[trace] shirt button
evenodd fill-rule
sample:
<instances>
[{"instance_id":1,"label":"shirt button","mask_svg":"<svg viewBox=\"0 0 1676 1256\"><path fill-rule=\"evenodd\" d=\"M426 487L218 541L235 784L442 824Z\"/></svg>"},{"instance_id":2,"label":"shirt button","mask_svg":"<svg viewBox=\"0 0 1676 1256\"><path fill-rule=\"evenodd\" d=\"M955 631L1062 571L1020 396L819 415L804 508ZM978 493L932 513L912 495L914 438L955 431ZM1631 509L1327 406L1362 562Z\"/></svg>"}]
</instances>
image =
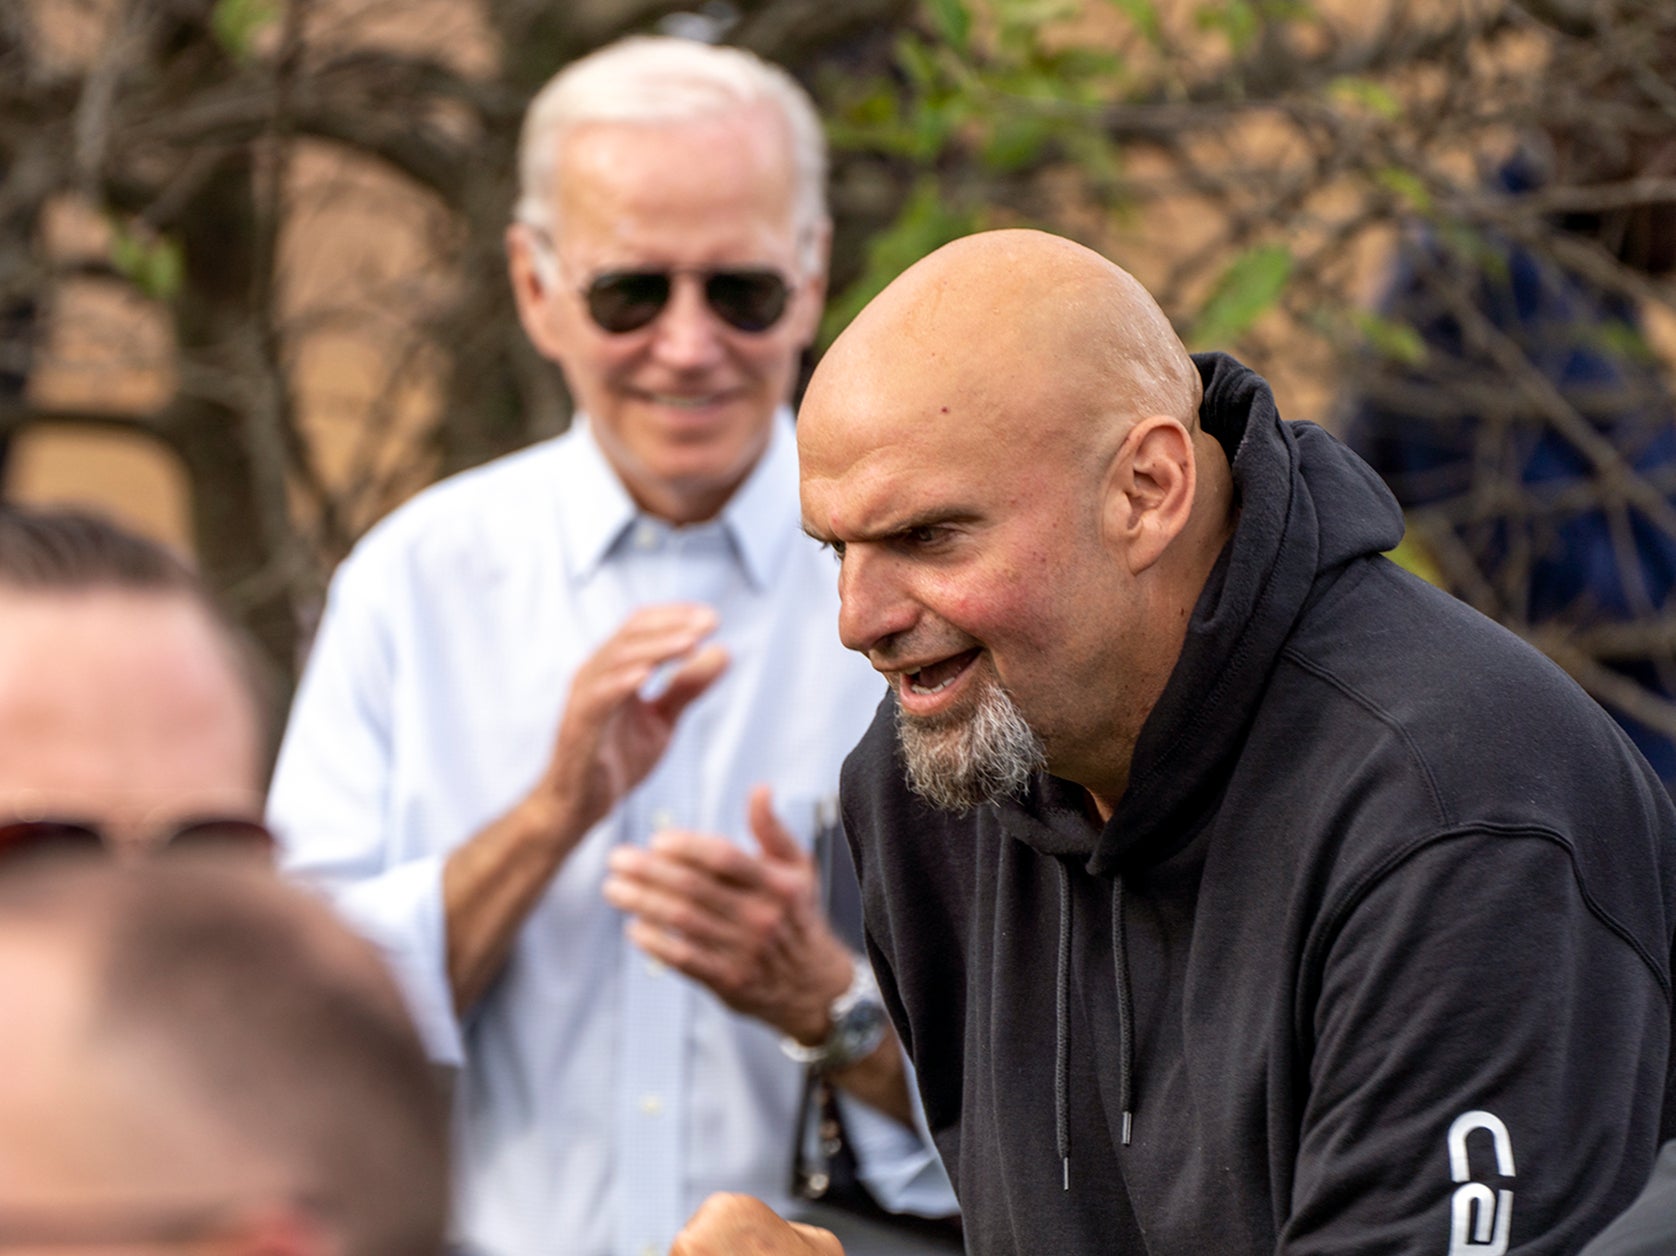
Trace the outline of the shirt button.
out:
<instances>
[{"instance_id":1,"label":"shirt button","mask_svg":"<svg viewBox=\"0 0 1676 1256\"><path fill-rule=\"evenodd\" d=\"M663 1109L663 1102L660 1096L654 1093L649 1093L642 1096L639 1102L639 1106L642 1113L649 1116L659 1116Z\"/></svg>"},{"instance_id":2,"label":"shirt button","mask_svg":"<svg viewBox=\"0 0 1676 1256\"><path fill-rule=\"evenodd\" d=\"M647 974L652 977L661 977L667 970L667 966L655 957L647 956L645 960L645 969Z\"/></svg>"},{"instance_id":3,"label":"shirt button","mask_svg":"<svg viewBox=\"0 0 1676 1256\"><path fill-rule=\"evenodd\" d=\"M663 1256L661 1249L652 1244L646 1244L641 1247L639 1256Z\"/></svg>"},{"instance_id":4,"label":"shirt button","mask_svg":"<svg viewBox=\"0 0 1676 1256\"><path fill-rule=\"evenodd\" d=\"M674 826L675 821L673 813L666 809L658 809L653 812L650 818L653 832L665 830Z\"/></svg>"},{"instance_id":5,"label":"shirt button","mask_svg":"<svg viewBox=\"0 0 1676 1256\"><path fill-rule=\"evenodd\" d=\"M659 544L659 532L655 525L646 521L641 521L634 530L634 543L638 549L651 550Z\"/></svg>"}]
</instances>

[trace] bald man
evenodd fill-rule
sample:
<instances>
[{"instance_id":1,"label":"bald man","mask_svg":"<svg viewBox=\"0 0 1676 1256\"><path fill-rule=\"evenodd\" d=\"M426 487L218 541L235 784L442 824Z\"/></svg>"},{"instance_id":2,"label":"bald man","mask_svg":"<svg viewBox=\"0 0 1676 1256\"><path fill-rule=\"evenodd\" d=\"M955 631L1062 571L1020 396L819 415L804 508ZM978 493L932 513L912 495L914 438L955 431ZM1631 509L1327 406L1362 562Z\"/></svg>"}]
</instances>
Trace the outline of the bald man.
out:
<instances>
[{"instance_id":1,"label":"bald man","mask_svg":"<svg viewBox=\"0 0 1676 1256\"><path fill-rule=\"evenodd\" d=\"M230 1256L432 1256L442 1251L447 1190L446 1113L400 996L372 948L337 921L326 906L251 864L199 856L190 859L39 861L0 868L0 1249L47 1252L212 1252Z\"/></svg>"},{"instance_id":2,"label":"bald man","mask_svg":"<svg viewBox=\"0 0 1676 1256\"><path fill-rule=\"evenodd\" d=\"M1036 232L1002 232L959 240L909 270L857 318L819 366L799 420L804 527L838 554L842 635L892 686L843 775L843 818L861 870L871 955L964 1211L971 1253L1572 1252L1631 1199L1670 1130L1670 959L1676 908L1676 817L1659 782L1616 725L1563 674L1512 635L1380 557L1400 539L1400 513L1371 470L1315 425L1282 422L1265 382L1226 355L1190 357L1144 289L1104 258ZM753 1223L725 1200L684 1235L684 1253L710 1252L709 1233ZM810 1236L782 1233L783 1251L809 1250Z\"/></svg>"}]
</instances>

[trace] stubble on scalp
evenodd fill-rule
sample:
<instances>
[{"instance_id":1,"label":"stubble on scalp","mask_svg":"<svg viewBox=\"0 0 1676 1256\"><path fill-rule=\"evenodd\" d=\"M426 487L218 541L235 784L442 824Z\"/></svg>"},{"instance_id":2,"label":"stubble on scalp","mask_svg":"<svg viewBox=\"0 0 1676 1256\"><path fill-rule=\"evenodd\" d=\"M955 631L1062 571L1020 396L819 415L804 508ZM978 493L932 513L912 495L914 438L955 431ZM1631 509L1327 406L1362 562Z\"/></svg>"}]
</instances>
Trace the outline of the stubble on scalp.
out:
<instances>
[{"instance_id":1,"label":"stubble on scalp","mask_svg":"<svg viewBox=\"0 0 1676 1256\"><path fill-rule=\"evenodd\" d=\"M1005 689L998 682L984 685L976 706L969 714L941 719L914 718L897 708L897 732L903 751L910 788L933 806L954 813L964 813L985 804L1021 796L1033 775L1045 768L1045 749L1040 739L1026 721Z\"/></svg>"}]
</instances>

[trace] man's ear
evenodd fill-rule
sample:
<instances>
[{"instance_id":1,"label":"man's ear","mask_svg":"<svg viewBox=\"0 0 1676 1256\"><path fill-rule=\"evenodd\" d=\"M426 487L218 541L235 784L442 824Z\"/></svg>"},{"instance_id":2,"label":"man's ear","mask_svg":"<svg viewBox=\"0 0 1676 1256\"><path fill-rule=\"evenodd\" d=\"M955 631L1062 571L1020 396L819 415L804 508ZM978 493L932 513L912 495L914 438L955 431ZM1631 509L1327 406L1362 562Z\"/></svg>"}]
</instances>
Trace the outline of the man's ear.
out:
<instances>
[{"instance_id":1,"label":"man's ear","mask_svg":"<svg viewBox=\"0 0 1676 1256\"><path fill-rule=\"evenodd\" d=\"M557 305L566 296L559 288L555 264L543 252L528 225L514 222L507 227L504 238L507 255L509 276L521 325L529 339L544 356L555 362L563 360L563 338L558 332L560 310Z\"/></svg>"},{"instance_id":2,"label":"man's ear","mask_svg":"<svg viewBox=\"0 0 1676 1256\"><path fill-rule=\"evenodd\" d=\"M1156 564L1189 522L1196 488L1196 466L1191 436L1179 420L1166 416L1151 416L1135 422L1119 449L1107 477L1103 524L1108 543L1113 544L1132 574L1137 575Z\"/></svg>"},{"instance_id":3,"label":"man's ear","mask_svg":"<svg viewBox=\"0 0 1676 1256\"><path fill-rule=\"evenodd\" d=\"M832 234L832 222L823 218L812 230L812 236L799 250L800 266L806 260L810 269L800 277L794 317L798 320L795 330L800 348L806 348L815 341L825 307Z\"/></svg>"}]
</instances>

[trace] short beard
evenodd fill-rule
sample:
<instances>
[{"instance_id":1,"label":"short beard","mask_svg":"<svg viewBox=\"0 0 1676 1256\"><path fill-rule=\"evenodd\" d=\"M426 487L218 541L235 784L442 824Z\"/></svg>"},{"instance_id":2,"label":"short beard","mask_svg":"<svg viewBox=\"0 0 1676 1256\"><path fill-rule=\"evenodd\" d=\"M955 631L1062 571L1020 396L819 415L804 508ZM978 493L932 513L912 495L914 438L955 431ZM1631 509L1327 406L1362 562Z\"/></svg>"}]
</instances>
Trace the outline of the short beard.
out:
<instances>
[{"instance_id":1,"label":"short beard","mask_svg":"<svg viewBox=\"0 0 1676 1256\"><path fill-rule=\"evenodd\" d=\"M969 715L919 719L897 710L897 731L904 755L910 788L935 807L958 814L985 804L1022 796L1034 774L1045 768L1045 750L1040 738L1029 726L1006 690L998 682L984 683L976 708Z\"/></svg>"}]
</instances>

